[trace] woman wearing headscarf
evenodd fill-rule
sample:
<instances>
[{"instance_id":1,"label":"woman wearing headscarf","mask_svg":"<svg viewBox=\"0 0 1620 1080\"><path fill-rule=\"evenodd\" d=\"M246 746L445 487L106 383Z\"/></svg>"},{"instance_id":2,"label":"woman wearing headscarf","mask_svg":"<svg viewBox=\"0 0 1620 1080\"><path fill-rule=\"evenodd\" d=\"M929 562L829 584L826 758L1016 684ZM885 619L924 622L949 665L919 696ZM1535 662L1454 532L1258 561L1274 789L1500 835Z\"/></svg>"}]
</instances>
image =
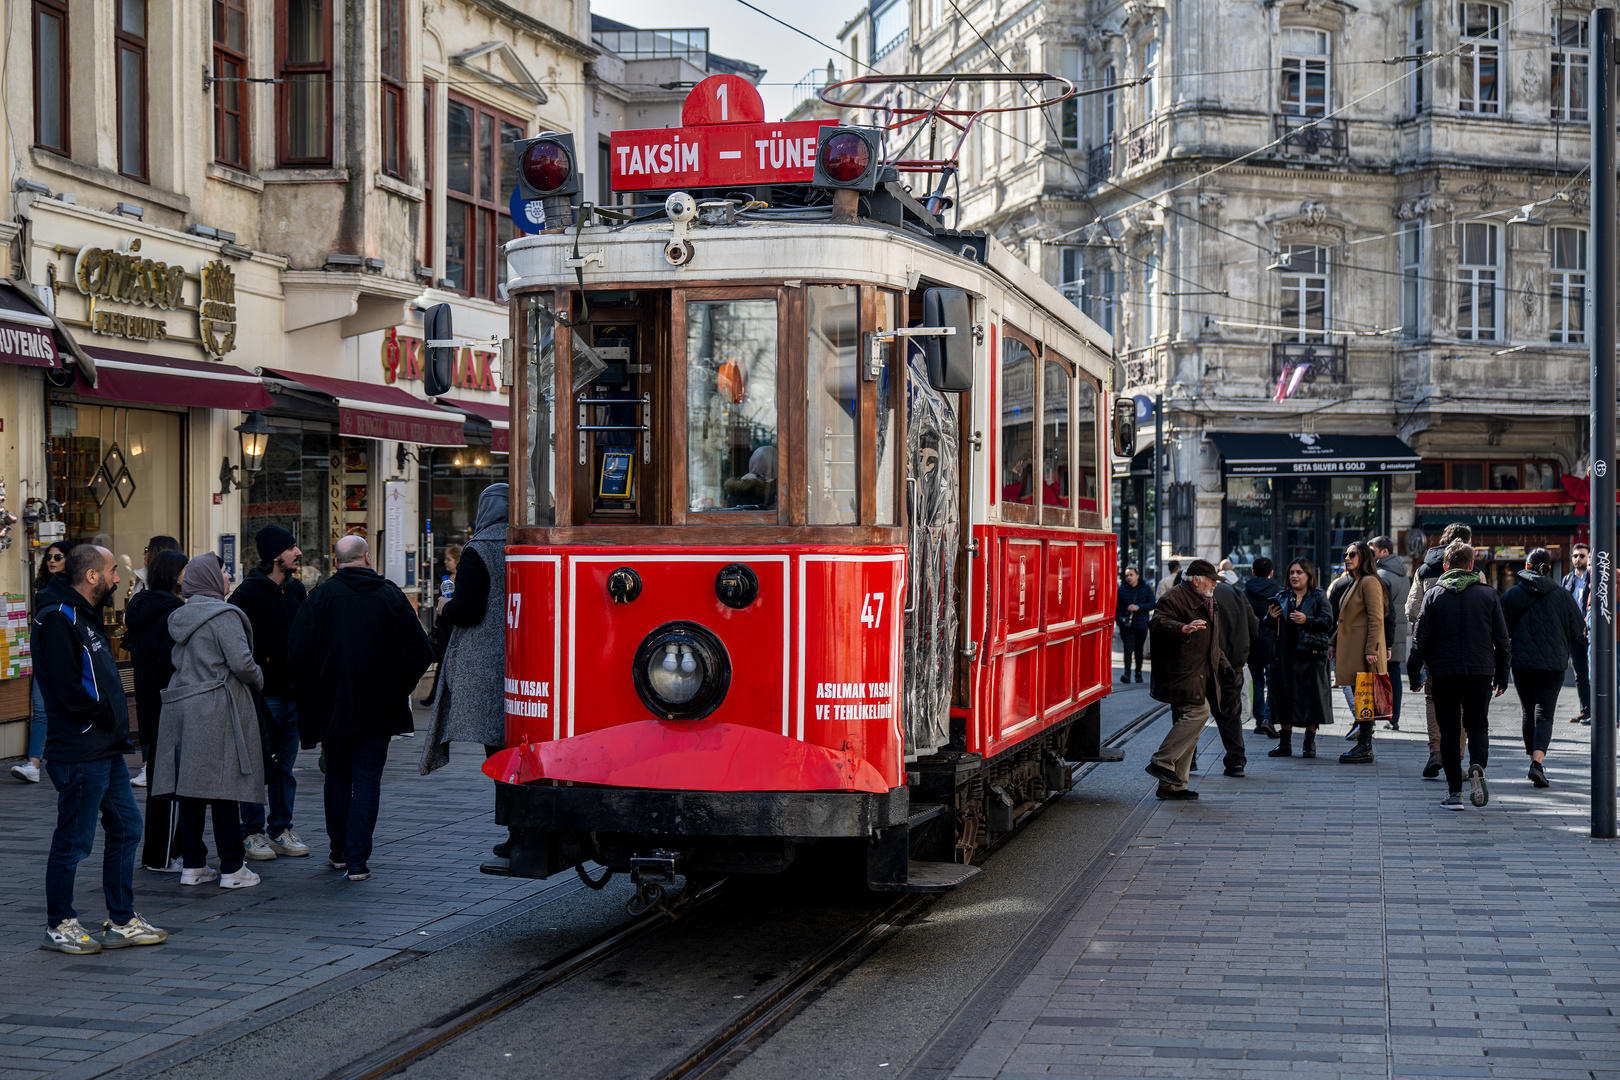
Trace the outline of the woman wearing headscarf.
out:
<instances>
[{"instance_id":1,"label":"woman wearing headscarf","mask_svg":"<svg viewBox=\"0 0 1620 1080\"><path fill-rule=\"evenodd\" d=\"M1337 685L1347 688L1347 694L1353 702L1357 674L1367 673L1387 674L1387 644L1385 638L1386 588L1376 572L1377 565L1369 544L1358 540L1347 545L1344 557L1345 574L1350 580L1339 603L1335 650L1335 673ZM1355 721L1356 746L1339 757L1342 764L1371 763L1375 760L1372 746L1375 721Z\"/></svg>"},{"instance_id":2,"label":"woman wearing headscarf","mask_svg":"<svg viewBox=\"0 0 1620 1080\"><path fill-rule=\"evenodd\" d=\"M504 748L505 606L505 550L508 515L508 484L498 483L485 488L480 497L473 535L465 546L458 564L454 597L440 603L439 618L453 627L441 664L433 717L428 729L419 770L424 776L449 762L448 744L453 741L483 744L487 756ZM497 857L507 857L509 843L496 846Z\"/></svg>"},{"instance_id":3,"label":"woman wearing headscarf","mask_svg":"<svg viewBox=\"0 0 1620 1080\"><path fill-rule=\"evenodd\" d=\"M224 889L257 886L260 876L246 868L237 804L261 799L266 781L254 693L262 689L262 673L253 658L251 626L244 611L225 602L226 584L220 560L210 552L189 561L181 583L186 602L169 616L175 673L161 697L163 710L157 751L152 764L152 795L172 794L179 805L180 844L183 858L181 885L202 884L217 878ZM212 814L220 871L209 869L202 835L205 809Z\"/></svg>"},{"instance_id":4,"label":"woman wearing headscarf","mask_svg":"<svg viewBox=\"0 0 1620 1080\"><path fill-rule=\"evenodd\" d=\"M144 568L146 587L132 596L126 608L124 646L131 656L134 684L134 694L144 774L155 756L161 721L161 692L168 686L175 672L172 655L174 644L168 632L168 618L184 605L180 595L182 577L189 560L178 550L164 550L150 556ZM142 866L153 872L180 872L182 867L178 847L178 806L170 798L147 791Z\"/></svg>"},{"instance_id":5,"label":"woman wearing headscarf","mask_svg":"<svg viewBox=\"0 0 1620 1080\"><path fill-rule=\"evenodd\" d=\"M31 682L31 701L32 711L26 761L13 765L10 772L17 780L35 783L40 782L42 757L47 731L47 719L39 680L35 677ZM73 545L65 541L55 541L46 548L34 582L35 596L65 570L67 556Z\"/></svg>"}]
</instances>

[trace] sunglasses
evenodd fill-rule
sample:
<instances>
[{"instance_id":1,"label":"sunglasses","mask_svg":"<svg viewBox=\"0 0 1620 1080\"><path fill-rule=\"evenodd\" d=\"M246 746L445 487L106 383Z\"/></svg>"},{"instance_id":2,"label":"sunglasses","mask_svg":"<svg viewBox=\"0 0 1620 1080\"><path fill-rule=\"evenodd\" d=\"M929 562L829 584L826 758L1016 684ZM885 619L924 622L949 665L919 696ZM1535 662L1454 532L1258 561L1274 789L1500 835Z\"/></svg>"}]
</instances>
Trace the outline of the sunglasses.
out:
<instances>
[{"instance_id":1,"label":"sunglasses","mask_svg":"<svg viewBox=\"0 0 1620 1080\"><path fill-rule=\"evenodd\" d=\"M55 561L65 561L65 555L53 552L46 557L46 561L50 562Z\"/></svg>"}]
</instances>

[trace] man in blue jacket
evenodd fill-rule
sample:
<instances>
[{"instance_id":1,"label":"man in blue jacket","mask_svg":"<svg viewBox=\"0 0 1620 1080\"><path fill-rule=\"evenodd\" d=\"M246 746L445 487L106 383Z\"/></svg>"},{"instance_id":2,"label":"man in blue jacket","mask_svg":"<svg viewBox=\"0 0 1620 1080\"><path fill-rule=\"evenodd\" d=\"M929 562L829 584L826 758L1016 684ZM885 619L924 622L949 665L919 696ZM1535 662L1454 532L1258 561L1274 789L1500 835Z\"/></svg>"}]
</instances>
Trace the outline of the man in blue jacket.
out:
<instances>
[{"instance_id":1,"label":"man in blue jacket","mask_svg":"<svg viewBox=\"0 0 1620 1080\"><path fill-rule=\"evenodd\" d=\"M84 543L72 549L62 573L38 595L34 637L35 677L39 683L47 717L46 756L48 773L58 792L58 819L46 867L47 933L40 947L72 954L96 953L105 948L160 944L168 933L147 923L133 910L133 869L142 836L142 820L134 799L124 755L131 751L127 705L122 683L100 616L101 606L120 581L112 553L105 548ZM102 882L109 916L100 941L80 925L73 903L76 867L92 850L98 816L106 833Z\"/></svg>"}]
</instances>

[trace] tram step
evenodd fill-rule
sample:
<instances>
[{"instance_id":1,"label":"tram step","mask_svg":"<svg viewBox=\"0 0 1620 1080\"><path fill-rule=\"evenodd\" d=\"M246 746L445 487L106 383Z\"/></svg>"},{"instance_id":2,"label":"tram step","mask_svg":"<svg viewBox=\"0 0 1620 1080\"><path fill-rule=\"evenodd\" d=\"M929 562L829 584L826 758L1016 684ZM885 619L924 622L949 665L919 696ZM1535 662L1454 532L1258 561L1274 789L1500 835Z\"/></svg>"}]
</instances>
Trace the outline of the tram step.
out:
<instances>
[{"instance_id":1,"label":"tram step","mask_svg":"<svg viewBox=\"0 0 1620 1080\"><path fill-rule=\"evenodd\" d=\"M919 893L936 893L949 891L975 878L981 873L981 869L975 865L913 860L908 863L907 878L905 882L868 882L869 888L875 891Z\"/></svg>"},{"instance_id":2,"label":"tram step","mask_svg":"<svg viewBox=\"0 0 1620 1080\"><path fill-rule=\"evenodd\" d=\"M481 873L496 876L510 876L510 867L509 860L504 858L497 858L482 863L479 868Z\"/></svg>"},{"instance_id":3,"label":"tram step","mask_svg":"<svg viewBox=\"0 0 1620 1080\"><path fill-rule=\"evenodd\" d=\"M945 804L933 803L912 803L907 823L909 828L914 830L922 824L947 813L951 808Z\"/></svg>"}]
</instances>

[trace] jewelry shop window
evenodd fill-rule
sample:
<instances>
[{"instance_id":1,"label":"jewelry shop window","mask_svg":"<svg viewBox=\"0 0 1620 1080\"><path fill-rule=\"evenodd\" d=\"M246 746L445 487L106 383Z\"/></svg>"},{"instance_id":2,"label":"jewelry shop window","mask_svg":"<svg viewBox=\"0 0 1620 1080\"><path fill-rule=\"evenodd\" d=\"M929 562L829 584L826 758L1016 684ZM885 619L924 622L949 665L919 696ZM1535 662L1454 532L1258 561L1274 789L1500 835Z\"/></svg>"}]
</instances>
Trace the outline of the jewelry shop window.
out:
<instances>
[{"instance_id":1,"label":"jewelry shop window","mask_svg":"<svg viewBox=\"0 0 1620 1080\"><path fill-rule=\"evenodd\" d=\"M689 513L737 513L765 515L774 523L778 506L778 305L774 299L687 300L686 311L686 441L687 509Z\"/></svg>"}]
</instances>

